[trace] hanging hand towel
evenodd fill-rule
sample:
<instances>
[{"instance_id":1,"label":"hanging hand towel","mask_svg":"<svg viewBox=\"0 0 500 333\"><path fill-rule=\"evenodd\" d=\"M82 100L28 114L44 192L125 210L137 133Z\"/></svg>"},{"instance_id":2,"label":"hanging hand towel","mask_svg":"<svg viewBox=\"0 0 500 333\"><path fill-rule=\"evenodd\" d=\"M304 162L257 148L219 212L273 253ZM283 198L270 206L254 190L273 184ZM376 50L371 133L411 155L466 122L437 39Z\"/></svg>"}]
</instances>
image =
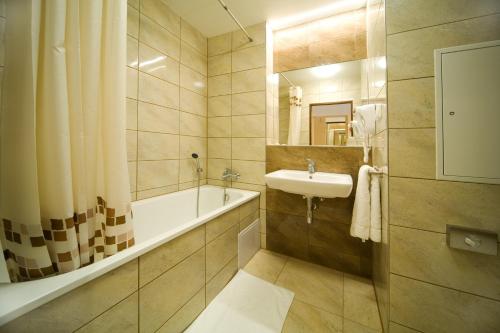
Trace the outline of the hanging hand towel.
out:
<instances>
[{"instance_id":1,"label":"hanging hand towel","mask_svg":"<svg viewBox=\"0 0 500 333\"><path fill-rule=\"evenodd\" d=\"M375 176L371 175L370 198L370 239L375 242L381 242L381 215L380 192L380 186L379 177L375 175Z\"/></svg>"},{"instance_id":2,"label":"hanging hand towel","mask_svg":"<svg viewBox=\"0 0 500 333\"><path fill-rule=\"evenodd\" d=\"M369 171L374 169L367 165L362 165L358 174L358 180L354 205L350 233L351 236L361 238L362 240L366 240L370 238L371 213L370 204L370 193L369 189L370 183L370 176Z\"/></svg>"}]
</instances>

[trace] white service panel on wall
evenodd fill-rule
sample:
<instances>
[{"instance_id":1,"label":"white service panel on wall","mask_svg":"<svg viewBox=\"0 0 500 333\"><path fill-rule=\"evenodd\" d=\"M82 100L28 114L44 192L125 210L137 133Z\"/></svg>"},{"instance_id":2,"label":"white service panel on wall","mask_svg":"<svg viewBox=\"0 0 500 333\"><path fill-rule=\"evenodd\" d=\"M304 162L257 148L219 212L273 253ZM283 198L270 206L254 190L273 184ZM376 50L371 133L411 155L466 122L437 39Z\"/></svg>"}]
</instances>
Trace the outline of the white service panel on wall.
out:
<instances>
[{"instance_id":1,"label":"white service panel on wall","mask_svg":"<svg viewBox=\"0 0 500 333\"><path fill-rule=\"evenodd\" d=\"M472 182L500 184L500 41L482 43L435 50L436 127L437 163L437 178L442 179Z\"/></svg>"}]
</instances>

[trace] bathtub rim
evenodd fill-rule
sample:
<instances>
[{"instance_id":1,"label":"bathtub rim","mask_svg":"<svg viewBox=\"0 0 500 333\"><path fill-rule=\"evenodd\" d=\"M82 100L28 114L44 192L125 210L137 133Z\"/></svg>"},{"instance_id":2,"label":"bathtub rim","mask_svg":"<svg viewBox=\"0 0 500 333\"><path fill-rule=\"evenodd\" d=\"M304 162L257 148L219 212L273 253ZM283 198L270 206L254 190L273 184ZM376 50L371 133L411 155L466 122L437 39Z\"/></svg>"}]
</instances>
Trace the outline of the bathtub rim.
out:
<instances>
[{"instance_id":1,"label":"bathtub rim","mask_svg":"<svg viewBox=\"0 0 500 333\"><path fill-rule=\"evenodd\" d=\"M74 271L48 278L38 280L15 283L0 284L0 327L17 318L111 271L164 244L214 219L219 216L248 202L260 196L260 192L227 187L230 190L240 192L243 196L225 206L220 207L206 214L142 242L102 260ZM132 206L146 203L167 196L177 195L182 192L195 191L197 187L131 202ZM202 185L201 188L224 188L216 185ZM15 304L11 304L2 300L15 300Z\"/></svg>"}]
</instances>

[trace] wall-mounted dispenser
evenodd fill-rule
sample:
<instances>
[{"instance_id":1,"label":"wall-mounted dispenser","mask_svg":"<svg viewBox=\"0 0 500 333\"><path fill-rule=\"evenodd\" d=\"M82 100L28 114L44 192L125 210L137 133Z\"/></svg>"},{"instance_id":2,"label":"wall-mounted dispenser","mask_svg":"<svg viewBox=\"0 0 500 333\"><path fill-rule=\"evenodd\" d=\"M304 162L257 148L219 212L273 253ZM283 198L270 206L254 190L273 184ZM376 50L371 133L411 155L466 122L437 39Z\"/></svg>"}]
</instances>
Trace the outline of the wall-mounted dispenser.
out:
<instances>
[{"instance_id":1,"label":"wall-mounted dispenser","mask_svg":"<svg viewBox=\"0 0 500 333\"><path fill-rule=\"evenodd\" d=\"M435 84L436 106L437 179L452 180L471 182L500 184L500 41L487 42L435 50Z\"/></svg>"}]
</instances>

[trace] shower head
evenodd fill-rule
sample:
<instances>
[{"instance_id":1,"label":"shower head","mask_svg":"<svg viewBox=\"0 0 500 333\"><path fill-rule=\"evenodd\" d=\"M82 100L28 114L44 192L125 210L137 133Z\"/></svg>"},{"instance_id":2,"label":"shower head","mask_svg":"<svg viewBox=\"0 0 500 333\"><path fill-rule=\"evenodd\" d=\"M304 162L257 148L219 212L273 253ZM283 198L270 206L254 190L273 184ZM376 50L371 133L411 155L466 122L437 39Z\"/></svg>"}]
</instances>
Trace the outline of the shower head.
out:
<instances>
[{"instance_id":1,"label":"shower head","mask_svg":"<svg viewBox=\"0 0 500 333\"><path fill-rule=\"evenodd\" d=\"M192 157L195 159L198 159L199 157L197 153L192 153Z\"/></svg>"}]
</instances>

